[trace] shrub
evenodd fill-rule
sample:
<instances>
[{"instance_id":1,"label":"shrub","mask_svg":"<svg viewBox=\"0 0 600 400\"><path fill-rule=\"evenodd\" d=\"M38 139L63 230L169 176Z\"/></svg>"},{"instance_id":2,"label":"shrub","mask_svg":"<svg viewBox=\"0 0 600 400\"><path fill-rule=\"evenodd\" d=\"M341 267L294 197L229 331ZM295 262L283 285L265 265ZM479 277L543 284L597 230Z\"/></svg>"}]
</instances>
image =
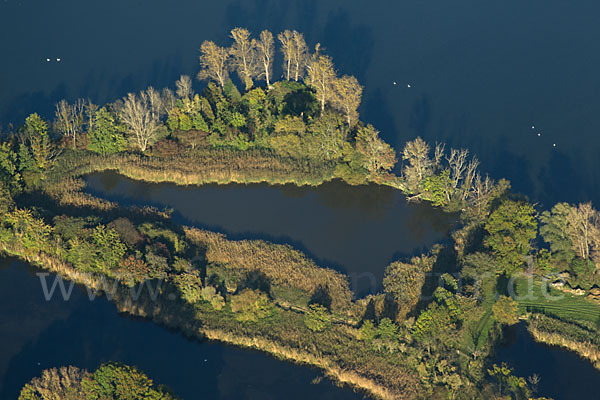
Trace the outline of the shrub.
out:
<instances>
[{"instance_id":1,"label":"shrub","mask_svg":"<svg viewBox=\"0 0 600 400\"><path fill-rule=\"evenodd\" d=\"M321 332L327 329L331 324L331 319L329 314L327 310L324 306L317 304L311 304L309 308L304 317L304 322L308 329L314 332Z\"/></svg>"},{"instance_id":2,"label":"shrub","mask_svg":"<svg viewBox=\"0 0 600 400\"><path fill-rule=\"evenodd\" d=\"M236 313L236 319L243 321L256 321L270 316L274 311L273 305L271 303L266 294L250 289L245 289L239 294L232 296L231 304L231 308L234 313Z\"/></svg>"}]
</instances>

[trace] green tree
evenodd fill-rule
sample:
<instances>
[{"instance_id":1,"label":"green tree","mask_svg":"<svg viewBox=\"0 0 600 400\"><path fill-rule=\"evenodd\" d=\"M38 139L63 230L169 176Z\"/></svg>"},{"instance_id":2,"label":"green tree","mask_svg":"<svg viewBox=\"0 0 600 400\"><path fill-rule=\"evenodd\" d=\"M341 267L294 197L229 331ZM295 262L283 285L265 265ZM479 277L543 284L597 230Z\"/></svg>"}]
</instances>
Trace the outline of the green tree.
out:
<instances>
[{"instance_id":1,"label":"green tree","mask_svg":"<svg viewBox=\"0 0 600 400\"><path fill-rule=\"evenodd\" d=\"M491 377L495 379L498 384L499 392L501 396L505 393L511 393L515 396L517 400L525 400L530 398L530 392L524 379L513 375L513 369L509 368L506 363L502 363L500 367L495 363L490 370L488 368L488 372Z\"/></svg>"},{"instance_id":2,"label":"green tree","mask_svg":"<svg viewBox=\"0 0 600 400\"><path fill-rule=\"evenodd\" d=\"M568 234L568 217L572 207L566 203L558 203L549 211L545 211L541 214L540 219L541 224L540 229L540 233L544 240L550 244L550 248L553 260L562 263L570 263L575 256Z\"/></svg>"},{"instance_id":3,"label":"green tree","mask_svg":"<svg viewBox=\"0 0 600 400\"><path fill-rule=\"evenodd\" d=\"M107 107L103 107L95 115L94 129L88 133L89 142L88 149L104 156L122 151L126 149L127 144L123 128L118 124L114 115Z\"/></svg>"},{"instance_id":4,"label":"green tree","mask_svg":"<svg viewBox=\"0 0 600 400\"><path fill-rule=\"evenodd\" d=\"M371 320L365 320L359 331L360 339L363 340L367 341L371 341L375 338L377 334L377 330Z\"/></svg>"},{"instance_id":5,"label":"green tree","mask_svg":"<svg viewBox=\"0 0 600 400\"><path fill-rule=\"evenodd\" d=\"M231 308L234 313L236 313L236 319L243 321L253 321L255 322L261 319L269 317L274 311L273 306L266 294L250 289L244 289L242 292L236 295L232 296L231 304Z\"/></svg>"},{"instance_id":6,"label":"green tree","mask_svg":"<svg viewBox=\"0 0 600 400\"><path fill-rule=\"evenodd\" d=\"M421 197L431 202L435 206L439 206L449 204L452 192L452 182L450 176L450 169L444 169L439 173L426 177L422 182L423 195Z\"/></svg>"},{"instance_id":7,"label":"green tree","mask_svg":"<svg viewBox=\"0 0 600 400\"><path fill-rule=\"evenodd\" d=\"M327 310L324 306L315 303L310 305L309 308L304 317L304 322L308 329L314 332L322 332L328 328L331 324L331 318Z\"/></svg>"},{"instance_id":8,"label":"green tree","mask_svg":"<svg viewBox=\"0 0 600 400\"><path fill-rule=\"evenodd\" d=\"M31 153L35 168L42 171L49 168L55 155L54 145L48 134L48 125L36 112L27 117L25 124L25 130L28 140Z\"/></svg>"},{"instance_id":9,"label":"green tree","mask_svg":"<svg viewBox=\"0 0 600 400\"><path fill-rule=\"evenodd\" d=\"M397 340L399 327L389 318L383 318L379 323L377 330L378 337L384 340Z\"/></svg>"},{"instance_id":10,"label":"green tree","mask_svg":"<svg viewBox=\"0 0 600 400\"><path fill-rule=\"evenodd\" d=\"M109 399L120 400L154 400L171 399L173 397L155 388L151 379L137 368L117 363L108 363L101 366L89 377L83 379L82 384L88 400L105 400Z\"/></svg>"},{"instance_id":11,"label":"green tree","mask_svg":"<svg viewBox=\"0 0 600 400\"><path fill-rule=\"evenodd\" d=\"M502 269L496 272L503 272L510 275L517 269L525 264L525 257L530 253L532 240L536 238L537 228L537 223L535 214L535 210L532 205L524 201L505 200L500 205L490 216L485 224L485 228L488 234L486 241L487 245L490 246L497 258L498 262Z\"/></svg>"},{"instance_id":12,"label":"green tree","mask_svg":"<svg viewBox=\"0 0 600 400\"><path fill-rule=\"evenodd\" d=\"M18 161L17 154L12 149L11 145L5 141L4 143L0 143L0 180L9 191L14 194L20 190L20 182L21 178L18 169Z\"/></svg>"},{"instance_id":13,"label":"green tree","mask_svg":"<svg viewBox=\"0 0 600 400\"><path fill-rule=\"evenodd\" d=\"M515 325L518 321L518 309L516 301L509 297L505 296L500 296L498 300L494 304L492 307L494 318L497 322L503 325Z\"/></svg>"}]
</instances>

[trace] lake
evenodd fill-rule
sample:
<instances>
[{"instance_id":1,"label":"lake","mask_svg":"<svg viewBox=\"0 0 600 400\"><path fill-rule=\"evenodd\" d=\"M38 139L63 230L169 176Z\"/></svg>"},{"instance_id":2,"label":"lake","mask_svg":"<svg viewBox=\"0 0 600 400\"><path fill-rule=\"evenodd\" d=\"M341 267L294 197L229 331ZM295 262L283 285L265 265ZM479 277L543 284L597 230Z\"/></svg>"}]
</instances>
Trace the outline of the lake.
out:
<instances>
[{"instance_id":1,"label":"lake","mask_svg":"<svg viewBox=\"0 0 600 400\"><path fill-rule=\"evenodd\" d=\"M40 375L43 369L68 365L94 370L103 362L115 361L137 366L158 384L165 384L185 399L278 399L285 398L302 400L308 398L335 400L364 398L347 388L341 389L325 379L316 384L310 383L321 374L317 370L277 360L263 353L207 342L192 340L150 322L118 314L115 306L103 297L90 301L84 288L75 287L69 301L64 301L61 295L56 294L47 302L39 279L35 274L40 271L22 262L0 257L0 372L0 399L16 399L21 387L32 378ZM53 283L53 275L47 281Z\"/></svg>"},{"instance_id":2,"label":"lake","mask_svg":"<svg viewBox=\"0 0 600 400\"><path fill-rule=\"evenodd\" d=\"M229 45L228 32L235 26L245 26L255 34L266 28L276 33L288 28L304 32L311 47L319 42L332 57L340 73L354 74L365 87L361 112L362 118L381 130L383 137L398 149L418 134L431 143L444 140L453 146L468 148L482 160L482 169L495 178L507 177L516 189L549 208L556 201L600 201L600 160L597 156L600 140L600 95L600 46L599 1L540 0L493 2L471 0L391 1L327 0L228 0L216 1L108 0L100 2L27 0L5 0L0 3L0 49L0 124L22 123L28 113L36 111L49 118L58 99L88 97L100 104L152 85L158 87L172 86L182 72L194 77L198 71L198 50L203 40L213 40L222 45ZM275 77L281 76L280 54L275 62ZM203 84L195 81L197 91Z\"/></svg>"}]
</instances>

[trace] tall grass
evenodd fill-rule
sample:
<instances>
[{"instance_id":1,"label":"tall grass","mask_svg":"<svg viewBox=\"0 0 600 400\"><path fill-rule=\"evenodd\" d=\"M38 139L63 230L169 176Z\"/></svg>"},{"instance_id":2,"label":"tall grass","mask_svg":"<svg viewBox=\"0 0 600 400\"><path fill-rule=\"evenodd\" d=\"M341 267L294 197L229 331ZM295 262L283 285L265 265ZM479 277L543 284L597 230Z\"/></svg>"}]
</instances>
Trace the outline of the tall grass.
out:
<instances>
[{"instance_id":1,"label":"tall grass","mask_svg":"<svg viewBox=\"0 0 600 400\"><path fill-rule=\"evenodd\" d=\"M540 314L536 314L530 318L528 329L536 341L561 347L572 351L591 362L598 369L600 369L600 333L597 328L590 324L582 325L560 320L560 319Z\"/></svg>"},{"instance_id":2,"label":"tall grass","mask_svg":"<svg viewBox=\"0 0 600 400\"><path fill-rule=\"evenodd\" d=\"M95 172L115 170L129 178L151 182L171 182L182 185L199 185L211 183L223 184L232 183L257 183L266 182L272 184L318 185L334 178L335 162L320 161L282 157L263 149L254 149L243 151L224 148L220 149L200 148L194 151L170 157L146 156L138 154L121 153L104 157L85 151L66 151L55 167L52 177L56 182L68 176L76 177Z\"/></svg>"},{"instance_id":3,"label":"tall grass","mask_svg":"<svg viewBox=\"0 0 600 400\"><path fill-rule=\"evenodd\" d=\"M331 269L319 267L302 253L287 245L274 244L259 240L244 240L236 241L228 240L225 235L193 228L185 228L186 236L193 242L206 250L206 259L209 264L218 264L220 269L235 271L259 271L265 274L270 281L274 285L300 289L309 297L319 289L326 288L332 301L332 310L345 310L349 308L353 297L346 276Z\"/></svg>"}]
</instances>

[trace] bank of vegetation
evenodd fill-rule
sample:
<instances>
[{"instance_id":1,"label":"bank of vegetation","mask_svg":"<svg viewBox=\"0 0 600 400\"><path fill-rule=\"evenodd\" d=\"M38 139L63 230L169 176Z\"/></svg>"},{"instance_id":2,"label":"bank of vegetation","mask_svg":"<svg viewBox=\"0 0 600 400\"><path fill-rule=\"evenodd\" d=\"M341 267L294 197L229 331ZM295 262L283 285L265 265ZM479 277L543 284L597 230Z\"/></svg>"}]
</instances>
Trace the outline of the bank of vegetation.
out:
<instances>
[{"instance_id":1,"label":"bank of vegetation","mask_svg":"<svg viewBox=\"0 0 600 400\"><path fill-rule=\"evenodd\" d=\"M73 366L45 369L39 377L33 378L30 382L26 383L21 390L18 400L55 400L59 399L96 400L110 399L119 400L177 400L176 396L163 386L154 384L150 378L137 368L118 363L106 363L91 372Z\"/></svg>"},{"instance_id":2,"label":"bank of vegetation","mask_svg":"<svg viewBox=\"0 0 600 400\"><path fill-rule=\"evenodd\" d=\"M406 143L401 153L403 168L396 168L397 155L372 126L361 123L357 112L362 90L355 78L337 75L332 60L317 46L310 52L300 33L286 31L277 36L284 58L284 81L273 82L274 37L266 30L253 40L245 29L232 30L233 45L228 50L208 41L202 45L200 78L211 80L200 94L194 93L190 77L182 76L176 83L177 91L148 89L101 107L84 100L58 103L55 122L49 123L34 113L0 145L0 245L4 252L20 257L93 288L116 284L113 299L121 310L150 318L190 334L263 350L283 358L318 366L338 381L348 383L380 398L528 398L534 395L524 379L513 376L509 367L488 365L487 358L506 325L514 324L522 314L530 315L530 328L536 339L568 347L582 354L596 354L598 325L590 312L585 322L568 310L569 302L513 300L507 284L515 274L525 273L537 283L547 280L556 291L582 293L573 303L596 309L582 297L593 297L599 283L600 217L590 204L571 205L562 203L540 214L525 198L512 194L507 180L496 182L478 172L478 161L463 149L446 149L442 143L431 146L419 138ZM461 211L462 226L453 233L451 242L413 259L394 262L386 270L383 292L357 300L349 288L347 277L319 266L291 247L256 241L231 241L222 235L173 224L167 215L153 210L130 210L83 193L81 175L109 169L136 179L183 184L268 182L316 185L335 178L354 184L374 182L402 189L411 201L427 201L435 206ZM144 294L136 301L131 300L130 288L145 282L165 282L156 301ZM228 75L234 70L245 89L241 92Z\"/></svg>"}]
</instances>

